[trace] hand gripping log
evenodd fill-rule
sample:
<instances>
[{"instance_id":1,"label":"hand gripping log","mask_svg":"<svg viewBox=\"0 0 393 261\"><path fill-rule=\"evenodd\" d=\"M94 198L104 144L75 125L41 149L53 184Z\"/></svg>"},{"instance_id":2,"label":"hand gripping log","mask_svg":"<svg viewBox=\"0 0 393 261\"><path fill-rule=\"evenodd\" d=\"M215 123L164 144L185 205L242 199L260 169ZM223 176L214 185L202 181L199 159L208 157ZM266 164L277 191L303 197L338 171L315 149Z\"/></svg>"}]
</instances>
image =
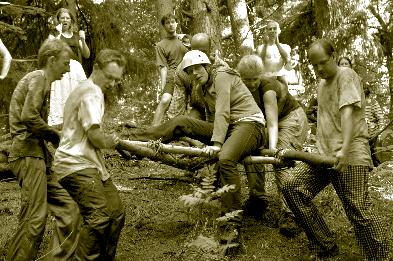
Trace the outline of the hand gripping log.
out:
<instances>
[{"instance_id":1,"label":"hand gripping log","mask_svg":"<svg viewBox=\"0 0 393 261\"><path fill-rule=\"evenodd\" d=\"M242 163L250 164L254 163L269 164L274 164L278 165L287 160L296 160L305 162L323 167L331 168L337 164L337 160L335 157L312 153L290 150L282 150L280 151L274 150L265 149L260 151L260 155L264 156L249 156L244 159ZM182 154L192 156L209 157L203 151L203 149L198 148L178 146L162 144L160 143L158 150L165 153ZM151 143L147 142L121 140L118 146L118 148L132 152L140 155L150 157L146 153ZM172 158L170 155L165 156Z\"/></svg>"}]
</instances>

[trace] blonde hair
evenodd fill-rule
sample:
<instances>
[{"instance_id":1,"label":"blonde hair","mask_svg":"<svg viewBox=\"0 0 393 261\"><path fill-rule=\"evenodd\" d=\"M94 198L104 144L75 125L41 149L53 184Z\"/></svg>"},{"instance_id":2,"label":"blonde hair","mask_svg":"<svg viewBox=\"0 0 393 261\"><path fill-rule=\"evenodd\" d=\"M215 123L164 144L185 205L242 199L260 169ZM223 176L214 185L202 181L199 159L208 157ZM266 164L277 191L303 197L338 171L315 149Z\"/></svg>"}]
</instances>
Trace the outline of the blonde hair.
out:
<instances>
[{"instance_id":1,"label":"blonde hair","mask_svg":"<svg viewBox=\"0 0 393 261\"><path fill-rule=\"evenodd\" d=\"M263 72L263 63L260 57L256 55L245 55L239 62L237 66L237 70L240 74L242 76L247 76L253 78L259 77L262 76Z\"/></svg>"}]
</instances>

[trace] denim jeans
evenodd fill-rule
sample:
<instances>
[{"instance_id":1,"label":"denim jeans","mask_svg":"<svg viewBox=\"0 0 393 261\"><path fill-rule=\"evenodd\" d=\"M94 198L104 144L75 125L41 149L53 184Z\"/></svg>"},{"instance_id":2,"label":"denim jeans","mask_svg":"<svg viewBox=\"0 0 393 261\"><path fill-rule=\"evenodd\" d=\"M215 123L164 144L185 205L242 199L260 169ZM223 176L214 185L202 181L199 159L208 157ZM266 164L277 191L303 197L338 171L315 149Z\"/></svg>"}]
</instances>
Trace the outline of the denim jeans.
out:
<instances>
[{"instance_id":1,"label":"denim jeans","mask_svg":"<svg viewBox=\"0 0 393 261\"><path fill-rule=\"evenodd\" d=\"M78 204L83 220L80 233L79 244L76 250L76 255L77 260L114 260L115 256L118 239L125 220L125 212L124 207L117 190L110 178L106 181L102 181L97 169L85 169L69 175L63 178L58 182L67 190L70 195Z\"/></svg>"},{"instance_id":2,"label":"denim jeans","mask_svg":"<svg viewBox=\"0 0 393 261\"><path fill-rule=\"evenodd\" d=\"M265 136L264 126L257 122L241 121L229 125L226 139L221 149L218 163L221 185L235 185L236 187L222 196L222 214L241 209L241 196L240 179L236 164L264 144ZM161 138L163 142L169 142L183 136L187 136L201 141L210 145L214 127L213 123L199 120L185 116L178 116L164 123L159 126L150 128L144 131L131 135L130 139L141 141L157 140ZM237 217L232 220L241 224L241 215Z\"/></svg>"}]
</instances>

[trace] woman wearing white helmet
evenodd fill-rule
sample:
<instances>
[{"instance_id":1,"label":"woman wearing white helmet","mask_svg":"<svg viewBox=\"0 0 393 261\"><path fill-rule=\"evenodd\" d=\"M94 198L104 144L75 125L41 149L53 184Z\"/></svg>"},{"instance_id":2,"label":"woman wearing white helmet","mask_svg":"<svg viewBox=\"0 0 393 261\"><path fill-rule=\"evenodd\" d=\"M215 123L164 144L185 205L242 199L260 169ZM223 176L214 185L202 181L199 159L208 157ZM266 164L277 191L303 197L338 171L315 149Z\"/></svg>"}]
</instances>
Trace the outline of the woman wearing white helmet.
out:
<instances>
[{"instance_id":1,"label":"woman wearing white helmet","mask_svg":"<svg viewBox=\"0 0 393 261\"><path fill-rule=\"evenodd\" d=\"M130 139L145 141L161 139L165 143L183 136L189 136L209 144L203 151L214 158L220 151L218 165L222 185L235 185L235 188L231 190L222 197L222 215L241 209L240 179L237 168L238 162L262 146L265 140L265 120L261 110L256 103L248 88L243 83L238 72L228 67L220 67L213 69L206 54L200 51L194 50L187 53L183 59L184 70L195 80L198 91L206 107L206 121L199 120L185 116L178 116L157 127L151 128L146 131L131 135ZM233 232L241 226L242 215L239 213L227 223L225 230Z\"/></svg>"}]
</instances>

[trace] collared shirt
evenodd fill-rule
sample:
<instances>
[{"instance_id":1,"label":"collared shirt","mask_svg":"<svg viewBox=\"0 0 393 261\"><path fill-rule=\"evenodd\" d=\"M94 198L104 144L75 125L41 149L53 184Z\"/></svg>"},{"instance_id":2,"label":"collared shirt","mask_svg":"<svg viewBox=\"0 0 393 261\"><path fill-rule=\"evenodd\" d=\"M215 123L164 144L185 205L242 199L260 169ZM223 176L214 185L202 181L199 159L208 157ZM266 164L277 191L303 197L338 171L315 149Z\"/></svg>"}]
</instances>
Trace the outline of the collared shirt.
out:
<instances>
[{"instance_id":1,"label":"collared shirt","mask_svg":"<svg viewBox=\"0 0 393 261\"><path fill-rule=\"evenodd\" d=\"M89 78L77 86L72 92L67 100L64 110L64 123L60 145L56 152L54 162L53 169L59 180L68 175L87 168L97 168L103 181L107 180L110 176L106 169L104 159L101 150L93 145L88 138L87 132L93 125L97 125L101 126L104 113L104 96L99 86L95 85Z\"/></svg>"},{"instance_id":2,"label":"collared shirt","mask_svg":"<svg viewBox=\"0 0 393 261\"><path fill-rule=\"evenodd\" d=\"M12 145L10 151L9 158L10 162L21 157L37 157L46 160L47 167L51 165L52 159L46 148L46 141L44 141L45 135L52 134L56 132L50 128L47 123L49 108L49 103L51 86L49 81L46 76L44 71L37 70L29 73L21 79L15 89L10 102L9 117L10 131L12 138Z\"/></svg>"},{"instance_id":3,"label":"collared shirt","mask_svg":"<svg viewBox=\"0 0 393 261\"><path fill-rule=\"evenodd\" d=\"M350 165L358 165L371 166L372 162L371 160L370 149L367 138L368 137L367 124L365 118L365 99L362 85L360 77L352 69L339 67L338 71L331 83L322 80L317 91L318 102L317 133L317 146L320 153L325 155L334 156L342 149L343 142L343 138L340 109L347 105L354 105L353 118L353 132L348 159Z\"/></svg>"}]
</instances>

